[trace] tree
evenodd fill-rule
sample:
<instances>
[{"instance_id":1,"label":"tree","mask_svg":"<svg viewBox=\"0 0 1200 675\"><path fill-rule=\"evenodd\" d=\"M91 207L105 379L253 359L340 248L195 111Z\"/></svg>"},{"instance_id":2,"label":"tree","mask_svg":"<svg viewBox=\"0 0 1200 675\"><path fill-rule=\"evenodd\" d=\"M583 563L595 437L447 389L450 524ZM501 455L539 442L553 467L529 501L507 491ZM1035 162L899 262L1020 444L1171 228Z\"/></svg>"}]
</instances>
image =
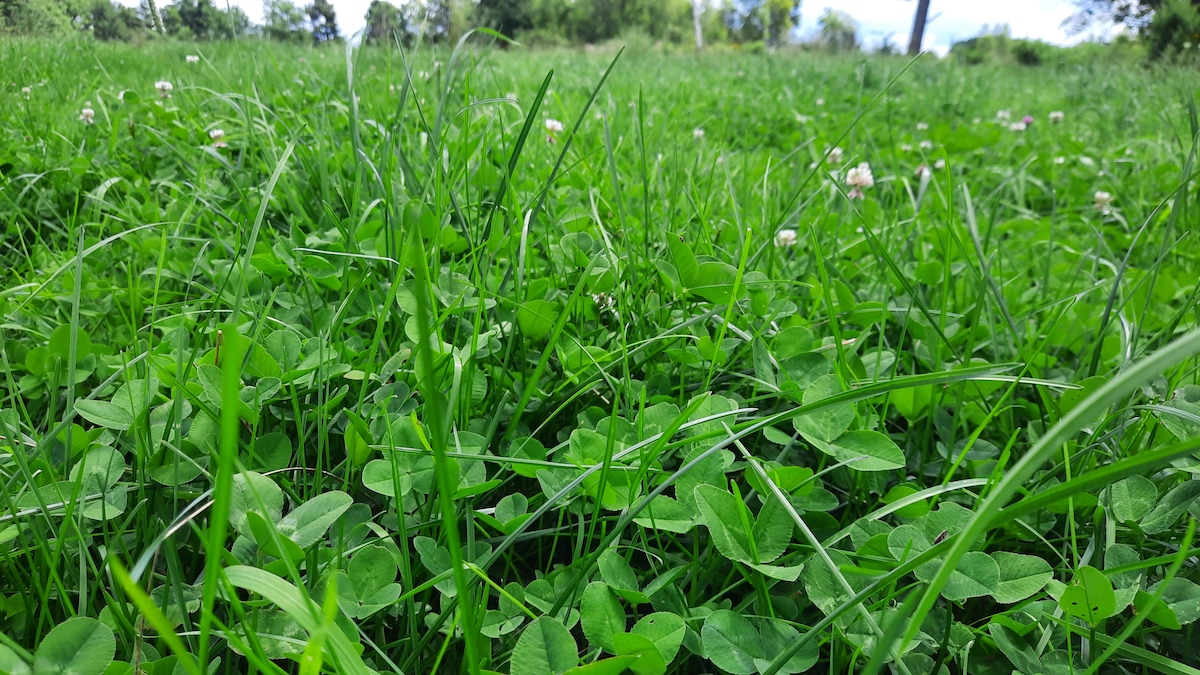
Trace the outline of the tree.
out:
<instances>
[{"instance_id":1,"label":"tree","mask_svg":"<svg viewBox=\"0 0 1200 675\"><path fill-rule=\"evenodd\" d=\"M12 32L24 34L47 34L62 33L71 30L71 20L64 5L56 0L0 0L0 28L5 32Z\"/></svg>"},{"instance_id":2,"label":"tree","mask_svg":"<svg viewBox=\"0 0 1200 675\"><path fill-rule=\"evenodd\" d=\"M1111 23L1129 28L1145 38L1149 45L1150 58L1170 56L1200 42L1200 0L1074 0L1078 11L1063 23L1068 33L1077 34L1094 25Z\"/></svg>"},{"instance_id":3,"label":"tree","mask_svg":"<svg viewBox=\"0 0 1200 675\"><path fill-rule=\"evenodd\" d=\"M177 37L204 40L228 39L248 34L250 27L249 17L237 7L226 11L217 8L212 0L178 0L173 4L162 9L163 23L167 33Z\"/></svg>"},{"instance_id":4,"label":"tree","mask_svg":"<svg viewBox=\"0 0 1200 675\"><path fill-rule=\"evenodd\" d=\"M423 11L422 30L430 42L441 42L450 40L452 35L452 21L454 13L450 0L425 0Z\"/></svg>"},{"instance_id":5,"label":"tree","mask_svg":"<svg viewBox=\"0 0 1200 675\"><path fill-rule=\"evenodd\" d=\"M311 38L311 34L306 25L306 14L290 0L264 0L264 20L263 32L270 39L282 42L302 42Z\"/></svg>"},{"instance_id":6,"label":"tree","mask_svg":"<svg viewBox=\"0 0 1200 675\"><path fill-rule=\"evenodd\" d=\"M908 50L909 56L915 56L921 52L926 24L930 5L930 0L918 0Z\"/></svg>"},{"instance_id":7,"label":"tree","mask_svg":"<svg viewBox=\"0 0 1200 675\"><path fill-rule=\"evenodd\" d=\"M366 44L392 44L394 40L398 39L407 44L411 37L408 31L407 19L401 10L386 0L373 0L366 14L366 24L363 39Z\"/></svg>"},{"instance_id":8,"label":"tree","mask_svg":"<svg viewBox=\"0 0 1200 675\"><path fill-rule=\"evenodd\" d=\"M764 9L766 14L767 34L767 41L773 45L777 45L791 29L799 24L801 0L767 0Z\"/></svg>"},{"instance_id":9,"label":"tree","mask_svg":"<svg viewBox=\"0 0 1200 675\"><path fill-rule=\"evenodd\" d=\"M111 0L94 0L82 18L87 24L83 27L90 30L97 39L109 41L127 41L131 40L144 30L141 18L135 9L116 4Z\"/></svg>"},{"instance_id":10,"label":"tree","mask_svg":"<svg viewBox=\"0 0 1200 675\"><path fill-rule=\"evenodd\" d=\"M820 42L833 51L852 51L858 49L857 31L858 27L857 23L851 16L844 12L831 9L827 9L818 22L821 28L820 33Z\"/></svg>"},{"instance_id":11,"label":"tree","mask_svg":"<svg viewBox=\"0 0 1200 675\"><path fill-rule=\"evenodd\" d=\"M1063 23L1068 33L1079 33L1096 23L1114 23L1138 30L1148 26L1155 10L1162 6L1162 0L1073 0L1078 10Z\"/></svg>"},{"instance_id":12,"label":"tree","mask_svg":"<svg viewBox=\"0 0 1200 675\"><path fill-rule=\"evenodd\" d=\"M313 38L316 43L321 43L335 40L339 37L339 33L336 21L336 12L328 0L315 0L305 9L310 21Z\"/></svg>"},{"instance_id":13,"label":"tree","mask_svg":"<svg viewBox=\"0 0 1200 675\"><path fill-rule=\"evenodd\" d=\"M527 30L533 27L530 12L529 0L480 0L475 7L473 19L475 24L492 28L505 35L511 37L520 31Z\"/></svg>"}]
</instances>

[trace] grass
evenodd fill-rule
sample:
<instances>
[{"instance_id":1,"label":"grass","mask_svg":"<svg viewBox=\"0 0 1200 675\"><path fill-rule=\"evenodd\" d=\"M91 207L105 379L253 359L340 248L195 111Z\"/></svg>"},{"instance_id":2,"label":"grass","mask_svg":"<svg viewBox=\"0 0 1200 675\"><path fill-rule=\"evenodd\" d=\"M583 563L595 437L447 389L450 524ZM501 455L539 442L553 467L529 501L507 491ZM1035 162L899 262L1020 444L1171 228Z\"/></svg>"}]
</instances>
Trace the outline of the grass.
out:
<instances>
[{"instance_id":1,"label":"grass","mask_svg":"<svg viewBox=\"0 0 1200 675\"><path fill-rule=\"evenodd\" d=\"M0 336L0 672L379 673L803 673L1196 673L1200 590L1194 531L1200 512L1200 411L1195 73L1111 66L965 67L947 62L791 54L547 52L494 48L479 34L457 49L375 50L312 49L258 43L115 45L6 41L0 155L3 277ZM845 178L864 161L874 177L857 200Z\"/></svg>"}]
</instances>

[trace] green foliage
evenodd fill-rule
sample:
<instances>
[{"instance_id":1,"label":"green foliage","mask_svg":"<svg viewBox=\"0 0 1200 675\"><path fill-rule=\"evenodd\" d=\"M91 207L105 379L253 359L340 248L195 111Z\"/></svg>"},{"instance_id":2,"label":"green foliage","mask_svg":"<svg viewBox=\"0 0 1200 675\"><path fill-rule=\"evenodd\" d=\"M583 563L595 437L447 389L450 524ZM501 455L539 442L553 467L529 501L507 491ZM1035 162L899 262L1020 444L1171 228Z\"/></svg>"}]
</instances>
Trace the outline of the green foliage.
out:
<instances>
[{"instance_id":1,"label":"green foliage","mask_svg":"<svg viewBox=\"0 0 1200 675\"><path fill-rule=\"evenodd\" d=\"M173 4L162 6L160 10L163 20L165 30L171 35L187 40L224 40L248 35L251 26L248 16L238 8L232 7L225 9L218 8L213 0L176 0Z\"/></svg>"},{"instance_id":2,"label":"green foliage","mask_svg":"<svg viewBox=\"0 0 1200 675\"><path fill-rule=\"evenodd\" d=\"M619 674L846 672L948 673L1191 672L1200 599L1193 526L1200 515L1199 265L1193 218L1192 111L1178 94L1198 86L1193 70L1096 63L1080 69L1064 54L1031 66L920 60L902 73L893 59L766 50L774 18L762 18L758 46L673 55L653 42L691 37L687 3L530 3L559 36L609 38L611 14L645 27L611 72L605 50L524 51L482 32L459 50L436 44L398 51L314 44L304 10L279 3L279 39L196 44L17 39L0 42L0 62L13 65L0 123L0 276L0 671L16 673L400 673L439 672ZM425 15L378 3L369 43L424 37L450 43L473 3L444 2ZM850 200L847 167L866 162L874 179Z\"/></svg>"},{"instance_id":3,"label":"green foliage","mask_svg":"<svg viewBox=\"0 0 1200 675\"><path fill-rule=\"evenodd\" d=\"M1200 49L1200 3L1192 2L1188 0L1164 0L1156 10L1145 32L1151 58L1180 58L1194 60L1193 54Z\"/></svg>"},{"instance_id":4,"label":"green foliage","mask_svg":"<svg viewBox=\"0 0 1200 675\"><path fill-rule=\"evenodd\" d=\"M304 42L312 39L312 35L306 23L307 16L304 10L290 0L265 0L264 5L264 19L263 34L270 39L282 42Z\"/></svg>"},{"instance_id":5,"label":"green foliage","mask_svg":"<svg viewBox=\"0 0 1200 675\"><path fill-rule=\"evenodd\" d=\"M373 44L394 45L396 41L407 42L410 36L405 15L400 9L386 0L372 0L366 15L366 24L363 40L366 44Z\"/></svg>"}]
</instances>

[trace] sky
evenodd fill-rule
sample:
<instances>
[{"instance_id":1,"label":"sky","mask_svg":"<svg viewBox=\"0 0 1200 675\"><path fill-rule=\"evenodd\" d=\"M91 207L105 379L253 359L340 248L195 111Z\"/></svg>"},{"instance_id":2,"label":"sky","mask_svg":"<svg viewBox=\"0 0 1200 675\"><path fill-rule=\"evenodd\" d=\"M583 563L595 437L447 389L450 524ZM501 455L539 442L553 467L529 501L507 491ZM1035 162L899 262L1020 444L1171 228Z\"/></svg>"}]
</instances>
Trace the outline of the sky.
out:
<instances>
[{"instance_id":1,"label":"sky","mask_svg":"<svg viewBox=\"0 0 1200 675\"><path fill-rule=\"evenodd\" d=\"M945 54L952 43L978 35L986 25L1009 24L1014 37L1040 39L1051 43L1064 44L1077 41L1062 30L1061 23L1075 11L1069 0L931 0L930 21L926 29L924 49ZM817 21L828 7L846 12L859 23L861 39L869 46L876 46L885 39L906 48L916 4L915 0L802 0L800 34L809 35L817 31ZM372 0L330 0L336 10L339 26L345 35L350 35L362 29L367 8ZM262 0L214 0L219 7L225 3L240 7L256 22L261 22L262 14ZM119 0L124 4L135 7L139 0Z\"/></svg>"}]
</instances>

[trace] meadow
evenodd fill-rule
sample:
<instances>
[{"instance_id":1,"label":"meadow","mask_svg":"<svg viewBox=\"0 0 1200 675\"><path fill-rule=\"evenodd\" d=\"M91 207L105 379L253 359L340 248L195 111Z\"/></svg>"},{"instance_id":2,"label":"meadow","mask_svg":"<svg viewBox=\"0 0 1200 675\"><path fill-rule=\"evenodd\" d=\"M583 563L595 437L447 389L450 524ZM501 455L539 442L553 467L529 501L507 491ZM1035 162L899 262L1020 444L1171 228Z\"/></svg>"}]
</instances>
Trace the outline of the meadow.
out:
<instances>
[{"instance_id":1,"label":"meadow","mask_svg":"<svg viewBox=\"0 0 1200 675\"><path fill-rule=\"evenodd\" d=\"M1135 65L967 66L937 59L639 50L529 51L478 33L460 45L408 50L286 47L253 41L218 44L0 41L0 392L0 673L203 675L217 673L791 674L796 672L929 674L1200 673L1200 550L1194 536L1200 513L1200 240L1196 235L1197 72Z\"/></svg>"}]
</instances>

